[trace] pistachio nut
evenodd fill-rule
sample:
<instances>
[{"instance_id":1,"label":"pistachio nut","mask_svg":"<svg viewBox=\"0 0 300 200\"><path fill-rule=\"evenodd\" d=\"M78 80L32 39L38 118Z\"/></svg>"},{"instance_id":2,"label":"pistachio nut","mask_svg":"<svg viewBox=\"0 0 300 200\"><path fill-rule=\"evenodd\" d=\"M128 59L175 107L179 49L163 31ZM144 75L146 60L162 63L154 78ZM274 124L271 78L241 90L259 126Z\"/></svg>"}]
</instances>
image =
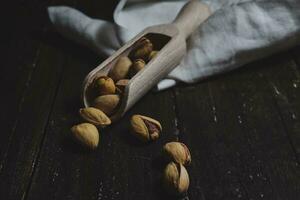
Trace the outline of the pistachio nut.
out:
<instances>
[{"instance_id":1,"label":"pistachio nut","mask_svg":"<svg viewBox=\"0 0 300 200\"><path fill-rule=\"evenodd\" d=\"M191 162L191 155L189 150L185 144L184 143L176 142L168 142L170 143L166 143L163 147L163 153L167 159L184 165L189 165Z\"/></svg>"},{"instance_id":2,"label":"pistachio nut","mask_svg":"<svg viewBox=\"0 0 300 200\"><path fill-rule=\"evenodd\" d=\"M132 57L135 59L142 59L146 60L153 49L153 45L150 40L145 37L142 37L136 44L133 50Z\"/></svg>"},{"instance_id":3,"label":"pistachio nut","mask_svg":"<svg viewBox=\"0 0 300 200\"><path fill-rule=\"evenodd\" d=\"M164 171L164 178L163 176L164 185L166 189L170 194L179 196L187 192L189 185L189 176L187 171L185 167L182 165L178 163L170 162L166 167Z\"/></svg>"},{"instance_id":4,"label":"pistachio nut","mask_svg":"<svg viewBox=\"0 0 300 200\"><path fill-rule=\"evenodd\" d=\"M114 94L116 89L115 86L113 79L109 78L111 77L107 77L103 76L105 77L100 77L94 80L93 83L94 88L97 94L102 95L110 94Z\"/></svg>"},{"instance_id":5,"label":"pistachio nut","mask_svg":"<svg viewBox=\"0 0 300 200\"><path fill-rule=\"evenodd\" d=\"M107 116L105 113L100 110L96 108L90 107L86 108L81 108L79 111L81 117L88 122L89 122L97 126L103 127L102 128L111 124L111 120Z\"/></svg>"},{"instance_id":6,"label":"pistachio nut","mask_svg":"<svg viewBox=\"0 0 300 200\"><path fill-rule=\"evenodd\" d=\"M99 109L105 113L105 114L109 116L113 114L113 113L116 109L119 103L120 99L119 95L113 94L109 95L105 95L99 96L94 100L94 107Z\"/></svg>"},{"instance_id":7,"label":"pistachio nut","mask_svg":"<svg viewBox=\"0 0 300 200\"><path fill-rule=\"evenodd\" d=\"M110 70L108 74L108 76L112 78L115 82L121 79L125 79L126 78L129 71L130 67L132 64L131 60L126 56L123 56L119 58L115 64Z\"/></svg>"},{"instance_id":8,"label":"pistachio nut","mask_svg":"<svg viewBox=\"0 0 300 200\"><path fill-rule=\"evenodd\" d=\"M148 61L149 61L155 57L157 55L158 51L151 51L150 55L149 53Z\"/></svg>"},{"instance_id":9,"label":"pistachio nut","mask_svg":"<svg viewBox=\"0 0 300 200\"><path fill-rule=\"evenodd\" d=\"M134 61L132 67L130 69L130 77L132 77L137 73L144 68L146 64L144 60L142 59L137 59L135 60Z\"/></svg>"},{"instance_id":10,"label":"pistachio nut","mask_svg":"<svg viewBox=\"0 0 300 200\"><path fill-rule=\"evenodd\" d=\"M146 142L147 141L152 141L158 139L161 133L162 129L162 127L160 123L156 120L149 117L144 116L140 115L133 115L131 118L131 125L132 133L139 139Z\"/></svg>"},{"instance_id":11,"label":"pistachio nut","mask_svg":"<svg viewBox=\"0 0 300 200\"><path fill-rule=\"evenodd\" d=\"M124 92L126 86L128 85L129 79L123 79L119 80L116 84L117 92L121 94Z\"/></svg>"},{"instance_id":12,"label":"pistachio nut","mask_svg":"<svg viewBox=\"0 0 300 200\"><path fill-rule=\"evenodd\" d=\"M95 149L98 145L99 141L99 133L97 129L93 124L87 123L80 123L82 124L74 125L71 129L71 131L75 139L76 139L82 144L87 147L91 149Z\"/></svg>"}]
</instances>

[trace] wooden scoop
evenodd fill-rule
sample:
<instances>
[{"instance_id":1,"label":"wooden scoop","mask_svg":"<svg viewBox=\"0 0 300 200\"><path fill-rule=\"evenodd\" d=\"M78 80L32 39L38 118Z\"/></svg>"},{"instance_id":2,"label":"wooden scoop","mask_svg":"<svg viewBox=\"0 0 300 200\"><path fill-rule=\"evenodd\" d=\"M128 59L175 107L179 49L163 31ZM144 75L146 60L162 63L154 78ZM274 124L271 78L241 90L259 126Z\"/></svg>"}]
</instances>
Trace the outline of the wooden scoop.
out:
<instances>
[{"instance_id":1,"label":"wooden scoop","mask_svg":"<svg viewBox=\"0 0 300 200\"><path fill-rule=\"evenodd\" d=\"M159 51L155 58L151 59L147 65L133 77L130 80L126 86L121 98L121 101L117 110L110 118L115 121L122 117L141 97L178 65L186 52L186 40L193 31L210 16L211 12L208 6L196 0L191 0L183 7L172 24L165 24L148 27L132 39L87 75L83 83L83 101L85 106L89 107L93 105L93 100L89 96L88 90L90 85L97 78L103 76L107 76L110 68L114 66L119 57L124 56L128 56L131 51L138 40L143 37L150 39L154 47L159 49Z\"/></svg>"}]
</instances>

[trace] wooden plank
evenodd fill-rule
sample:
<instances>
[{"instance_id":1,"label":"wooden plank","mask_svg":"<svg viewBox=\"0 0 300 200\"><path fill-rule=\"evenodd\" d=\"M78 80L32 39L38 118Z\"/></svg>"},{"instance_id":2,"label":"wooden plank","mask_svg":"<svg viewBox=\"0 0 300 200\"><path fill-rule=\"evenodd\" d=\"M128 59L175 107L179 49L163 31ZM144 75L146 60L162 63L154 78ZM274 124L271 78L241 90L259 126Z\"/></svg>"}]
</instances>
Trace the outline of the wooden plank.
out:
<instances>
[{"instance_id":1,"label":"wooden plank","mask_svg":"<svg viewBox=\"0 0 300 200\"><path fill-rule=\"evenodd\" d=\"M39 44L31 40L26 40L28 35L24 36L20 36L20 38L10 43L10 48L6 50L10 53L6 63L1 69L2 70L0 82L0 86L2 93L6 95L0 101L3 106L0 115L0 119L5 125L1 136L0 145L0 164L5 159L6 150L9 146L12 135L11 133L14 129L18 114L23 106L23 99L24 93L28 87L31 80L32 74L35 68L36 64L37 57L39 53ZM0 173L2 168L2 163L0 166Z\"/></svg>"},{"instance_id":2,"label":"wooden plank","mask_svg":"<svg viewBox=\"0 0 300 200\"><path fill-rule=\"evenodd\" d=\"M276 55L269 59L268 65L272 67L272 75L267 69L262 71L261 75L266 78L269 86L272 91L273 97L275 100L275 104L283 122L288 138L291 144L296 155L297 161L299 165L300 147L300 123L299 119L300 113L300 76L299 65L297 66L296 62L292 58L291 53L294 49L293 50L283 53L278 57Z\"/></svg>"},{"instance_id":3,"label":"wooden plank","mask_svg":"<svg viewBox=\"0 0 300 200\"><path fill-rule=\"evenodd\" d=\"M190 146L194 162L191 167L190 173L193 178L190 195L194 200L202 196L206 199L297 199L300 193L298 181L300 177L298 164L292 147L286 135L286 130L273 98L273 91L268 85L268 81L259 75L261 69L267 62L254 63L244 69L209 82L200 84L196 87L178 89L176 94L178 115L181 122L179 125L182 132L182 140ZM270 65L268 72L272 77L273 69Z\"/></svg>"},{"instance_id":4,"label":"wooden plank","mask_svg":"<svg viewBox=\"0 0 300 200\"><path fill-rule=\"evenodd\" d=\"M43 131L49 115L56 90L56 84L59 83L62 66L60 65L63 58L58 50L54 46L41 42L44 33L42 30L45 25L45 6L49 1L41 2L28 2L24 4L13 4L6 7L8 13L7 17L9 25L6 32L8 43L4 45L5 49L1 49L4 53L6 61L1 74L1 89L6 98L2 98L1 102L4 106L0 115L0 119L5 125L2 131L0 145L0 176L3 181L0 184L0 198L11 199L20 199L24 197L34 169L36 156L38 155L43 136Z\"/></svg>"},{"instance_id":5,"label":"wooden plank","mask_svg":"<svg viewBox=\"0 0 300 200\"><path fill-rule=\"evenodd\" d=\"M80 86L85 75L97 63L95 58L91 59L81 50L79 50L81 56L68 55L67 68L55 102L54 108L50 118L50 122L47 128L45 140L28 195L28 199L142 199L153 199L160 195L159 186L157 189L157 182L160 177L161 168L160 164L155 162L159 157L162 145L166 142L175 138L173 101L171 97L171 93L167 91L159 94L149 94L140 101L122 120L108 128L100 131L100 146L95 152L87 152L71 140L69 128L73 125L81 121L78 117L78 110L82 104L80 100ZM156 118L162 122L164 133L160 139L152 144L144 145L132 138L129 132L129 117L134 113L145 114Z\"/></svg>"},{"instance_id":6,"label":"wooden plank","mask_svg":"<svg viewBox=\"0 0 300 200\"><path fill-rule=\"evenodd\" d=\"M14 129L17 119L17 117L22 107L23 99L26 90L29 86L31 81L33 71L34 71L38 55L39 55L40 43L30 36L29 30L33 30L34 23L23 23L26 17L22 18L21 8L10 1L3 10L3 14L10 20L4 20L3 27L7 27L1 33L1 44L0 51L2 63L0 71L0 88L5 97L0 100L1 104L6 106L2 106L2 111L0 115L0 119L3 124L5 124L2 131L2 138L0 142L0 173L3 159L4 160L6 152L12 138L12 130Z\"/></svg>"},{"instance_id":7,"label":"wooden plank","mask_svg":"<svg viewBox=\"0 0 300 200\"><path fill-rule=\"evenodd\" d=\"M36 64L35 69L31 75L30 86L26 90L24 95L22 98L22 108L14 125L12 130L8 148L5 155L5 159L2 163L2 168L0 178L7 181L1 183L1 194L5 195L7 199L21 199L26 191L35 163L35 159L39 150L43 136L44 129L50 113L54 96L60 79L60 74L63 67L63 58L58 49L48 46L43 46L41 50L41 54Z\"/></svg>"},{"instance_id":8,"label":"wooden plank","mask_svg":"<svg viewBox=\"0 0 300 200\"><path fill-rule=\"evenodd\" d=\"M240 162L237 158L241 153L240 147L236 145L241 144L241 138L236 137L237 131L233 130L234 126L234 121L226 128L226 125L232 114L222 112L225 107L219 101L214 98L208 82L192 87L187 87L176 89L176 95L180 134L180 141L184 142L190 149L192 156L192 165L187 168L191 178L191 184L189 192L191 199L246 199L246 191L241 183L239 169Z\"/></svg>"}]
</instances>

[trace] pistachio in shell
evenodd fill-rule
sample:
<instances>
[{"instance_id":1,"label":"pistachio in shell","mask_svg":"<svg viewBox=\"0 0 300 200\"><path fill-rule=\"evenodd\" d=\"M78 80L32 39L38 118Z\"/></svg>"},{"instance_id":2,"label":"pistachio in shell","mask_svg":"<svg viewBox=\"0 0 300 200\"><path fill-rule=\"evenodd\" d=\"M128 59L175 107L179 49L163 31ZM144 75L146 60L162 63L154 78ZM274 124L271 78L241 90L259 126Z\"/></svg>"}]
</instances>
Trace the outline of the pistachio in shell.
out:
<instances>
[{"instance_id":1,"label":"pistachio in shell","mask_svg":"<svg viewBox=\"0 0 300 200\"><path fill-rule=\"evenodd\" d=\"M98 145L99 141L99 133L97 129L93 124L87 123L80 123L82 124L74 125L71 129L71 131L75 139L83 145L91 149L95 149Z\"/></svg>"},{"instance_id":2,"label":"pistachio in shell","mask_svg":"<svg viewBox=\"0 0 300 200\"><path fill-rule=\"evenodd\" d=\"M116 88L113 79L109 77L103 76L98 78L93 81L93 85L95 92L99 95L114 94L116 90Z\"/></svg>"},{"instance_id":3,"label":"pistachio in shell","mask_svg":"<svg viewBox=\"0 0 300 200\"><path fill-rule=\"evenodd\" d=\"M189 176L187 171L185 167L181 164L173 162L170 162L166 167L164 171L164 175L163 180L166 191L171 195L180 196L186 193L189 187Z\"/></svg>"},{"instance_id":4,"label":"pistachio in shell","mask_svg":"<svg viewBox=\"0 0 300 200\"><path fill-rule=\"evenodd\" d=\"M150 55L149 53L148 61L152 60L152 59L157 55L158 51L153 50L155 51L151 51Z\"/></svg>"},{"instance_id":5,"label":"pistachio in shell","mask_svg":"<svg viewBox=\"0 0 300 200\"><path fill-rule=\"evenodd\" d=\"M162 128L161 124L156 120L146 116L138 115L133 115L130 122L131 124L131 129L134 136L135 136L142 141L146 142L149 141L153 141L159 138L160 134L161 134Z\"/></svg>"},{"instance_id":6,"label":"pistachio in shell","mask_svg":"<svg viewBox=\"0 0 300 200\"><path fill-rule=\"evenodd\" d=\"M189 165L191 162L191 155L189 150L185 144L180 142L168 142L170 143L166 143L163 147L163 153L167 159L178 163L184 165Z\"/></svg>"},{"instance_id":7,"label":"pistachio in shell","mask_svg":"<svg viewBox=\"0 0 300 200\"><path fill-rule=\"evenodd\" d=\"M81 108L79 111L80 115L84 120L97 126L99 126L103 128L111 124L111 120L110 119L105 113L100 110L96 108L90 107L86 107L88 108Z\"/></svg>"},{"instance_id":8,"label":"pistachio in shell","mask_svg":"<svg viewBox=\"0 0 300 200\"><path fill-rule=\"evenodd\" d=\"M127 77L130 67L132 64L132 63L129 57L125 56L121 56L116 62L115 64L110 70L108 74L108 76L114 80L116 83L118 80L125 79Z\"/></svg>"},{"instance_id":9,"label":"pistachio in shell","mask_svg":"<svg viewBox=\"0 0 300 200\"><path fill-rule=\"evenodd\" d=\"M148 59L149 55L153 49L153 45L150 40L145 37L142 37L136 44L131 54L131 58L132 57L135 59L144 59L144 60Z\"/></svg>"},{"instance_id":10,"label":"pistachio in shell","mask_svg":"<svg viewBox=\"0 0 300 200\"><path fill-rule=\"evenodd\" d=\"M130 70L130 76L132 77L145 67L146 64L144 60L142 59L138 59L134 60L133 64Z\"/></svg>"},{"instance_id":11,"label":"pistachio in shell","mask_svg":"<svg viewBox=\"0 0 300 200\"><path fill-rule=\"evenodd\" d=\"M114 113L118 105L120 100L120 96L116 94L109 94L111 95L106 95L98 96L98 97L94 99L94 107L101 110L103 112L107 115L110 116Z\"/></svg>"}]
</instances>

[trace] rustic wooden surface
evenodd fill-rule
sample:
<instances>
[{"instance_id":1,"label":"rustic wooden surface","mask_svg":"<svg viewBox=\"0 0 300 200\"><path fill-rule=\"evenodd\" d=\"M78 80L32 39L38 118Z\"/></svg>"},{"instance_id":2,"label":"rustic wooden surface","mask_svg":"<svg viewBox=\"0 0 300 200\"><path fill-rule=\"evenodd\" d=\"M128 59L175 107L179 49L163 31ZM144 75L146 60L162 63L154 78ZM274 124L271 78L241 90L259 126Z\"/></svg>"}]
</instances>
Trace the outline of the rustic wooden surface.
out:
<instances>
[{"instance_id":1,"label":"rustic wooden surface","mask_svg":"<svg viewBox=\"0 0 300 200\"><path fill-rule=\"evenodd\" d=\"M118 123L102 131L100 146L95 152L87 152L69 139L69 127L80 120L77 113L78 109L81 105L79 88L84 77L91 69L106 58L96 55L90 51L63 38L53 31L45 14L45 6L62 4L73 6L92 16L110 20L114 6L117 1L105 1L106 5L97 0L82 1L76 0L32 0L10 3L1 9L5 19L2 25L6 28L1 33L1 61L0 86L2 91L0 120L2 125L0 144L0 199L10 200L57 199L123 199L134 200L175 199L164 194L161 189L160 180L163 164L159 158L161 147L165 142L179 139L189 145L192 155L192 164L188 169L191 179L191 185L188 195L190 200L232 200L236 199L249 200L263 199L274 200L296 200L300 198L300 171L299 166L300 138L300 48L296 47L287 51L250 64L234 72L212 78L194 85L182 85L172 89L158 93L149 93ZM162 121L164 131L162 137L155 143L143 146L128 134L128 119L134 113L146 114Z\"/></svg>"}]
</instances>

